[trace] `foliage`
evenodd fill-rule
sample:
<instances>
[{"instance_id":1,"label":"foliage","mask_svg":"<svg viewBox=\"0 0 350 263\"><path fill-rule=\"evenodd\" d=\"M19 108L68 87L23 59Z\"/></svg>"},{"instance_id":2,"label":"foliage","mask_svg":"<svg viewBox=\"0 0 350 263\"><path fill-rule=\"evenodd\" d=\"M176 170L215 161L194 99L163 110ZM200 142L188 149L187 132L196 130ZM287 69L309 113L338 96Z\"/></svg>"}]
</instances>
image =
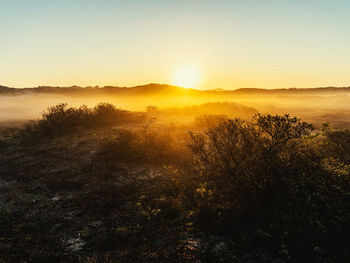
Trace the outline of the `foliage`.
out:
<instances>
[{"instance_id":1,"label":"foliage","mask_svg":"<svg viewBox=\"0 0 350 263\"><path fill-rule=\"evenodd\" d=\"M341 254L344 259L350 240L341 233L349 231L350 220L350 210L348 205L350 185L348 164L350 164L348 158L349 150L346 146L348 142L348 131L334 131L328 130L318 136L311 136L312 126L288 115L282 116L257 115L250 122L237 119L221 122L217 127L211 128L204 134L191 134L190 149L194 152L197 171L202 180L197 187L206 193L206 212L210 208L218 226L226 233L237 230L233 223L241 224L245 221L251 223L243 228L245 232L240 234L246 236L249 231L257 234L253 243L243 242L242 251L246 245L251 249L259 244L256 248L265 251L276 251L270 256L295 262L325 261ZM333 247L336 241L338 248ZM262 260L262 258L256 258L252 260Z\"/></svg>"},{"instance_id":2,"label":"foliage","mask_svg":"<svg viewBox=\"0 0 350 263\"><path fill-rule=\"evenodd\" d=\"M101 147L98 154L97 159L104 162L108 161L115 162L122 162L138 164L156 164L176 162L181 158L179 146L174 141L170 135L165 133L161 134L154 131L145 126L142 130L137 131L122 129L118 129L114 131L113 135L107 138Z\"/></svg>"},{"instance_id":3,"label":"foliage","mask_svg":"<svg viewBox=\"0 0 350 263\"><path fill-rule=\"evenodd\" d=\"M214 127L218 125L221 122L228 119L229 118L225 115L220 115L206 114L202 114L204 115L197 116L195 119L195 126L199 128L205 128Z\"/></svg>"},{"instance_id":4,"label":"foliage","mask_svg":"<svg viewBox=\"0 0 350 263\"><path fill-rule=\"evenodd\" d=\"M189 146L195 155L197 168L206 174L209 179L208 183L213 187L212 192L220 202L230 201L231 205L241 204L247 201L247 193L249 193L249 199L257 198L258 193L268 185L280 189L284 177L287 178L287 174L279 174L283 168L288 171L286 165L291 157L283 151L285 147L295 147L295 139L301 138L304 135L309 135L311 131L311 125L288 116L265 116L257 115L255 119L251 122L235 119L222 122L217 126L209 129L206 134L191 134L192 142Z\"/></svg>"},{"instance_id":5,"label":"foliage","mask_svg":"<svg viewBox=\"0 0 350 263\"><path fill-rule=\"evenodd\" d=\"M85 105L77 108L67 107L67 103L62 103L48 108L47 112L43 112L42 119L35 121L28 122L20 133L23 137L36 138L50 137L69 134L80 131L91 129L111 127L129 123L140 123L142 116L138 116L127 111L118 109L113 105L108 103L101 103L93 108L90 108Z\"/></svg>"},{"instance_id":6,"label":"foliage","mask_svg":"<svg viewBox=\"0 0 350 263\"><path fill-rule=\"evenodd\" d=\"M310 124L288 115L257 115L250 120L230 119L219 116L205 115L200 118L199 133L191 133L186 142L187 128L130 127L130 123L138 120L133 113L119 110L109 104L101 104L93 108L67 108L66 104L53 107L39 120L31 124L23 131L23 136L51 139L38 141L37 145L15 144L16 140L4 139L0 152L2 182L3 204L0 208L1 234L10 246L0 246L0 256L9 262L24 261L48 262L57 256L57 262L114 262L122 258L129 262L194 262L199 260L205 262L349 262L350 239L350 131L333 129L326 125L317 134ZM66 239L71 236L80 238L85 245L77 252L71 252ZM200 237L199 247L188 249L187 237Z\"/></svg>"}]
</instances>

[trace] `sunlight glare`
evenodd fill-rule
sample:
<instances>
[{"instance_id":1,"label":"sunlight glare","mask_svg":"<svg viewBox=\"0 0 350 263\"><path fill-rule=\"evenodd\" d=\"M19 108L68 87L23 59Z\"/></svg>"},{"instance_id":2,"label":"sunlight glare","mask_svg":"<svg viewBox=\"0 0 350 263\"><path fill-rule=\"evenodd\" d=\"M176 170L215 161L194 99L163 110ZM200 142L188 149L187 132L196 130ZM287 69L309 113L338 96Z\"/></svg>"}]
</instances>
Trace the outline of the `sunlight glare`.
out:
<instances>
[{"instance_id":1,"label":"sunlight glare","mask_svg":"<svg viewBox=\"0 0 350 263\"><path fill-rule=\"evenodd\" d=\"M188 88L195 88L198 86L199 80L199 73L197 69L193 67L184 67L177 70L174 75L173 80L174 85L181 87Z\"/></svg>"}]
</instances>

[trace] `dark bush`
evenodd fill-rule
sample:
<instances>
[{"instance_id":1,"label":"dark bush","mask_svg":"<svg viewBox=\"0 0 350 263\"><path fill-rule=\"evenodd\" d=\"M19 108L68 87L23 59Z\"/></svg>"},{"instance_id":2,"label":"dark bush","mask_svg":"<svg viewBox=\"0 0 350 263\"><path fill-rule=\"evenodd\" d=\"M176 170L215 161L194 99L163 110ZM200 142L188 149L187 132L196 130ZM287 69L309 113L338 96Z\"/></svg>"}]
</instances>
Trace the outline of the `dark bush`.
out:
<instances>
[{"instance_id":1,"label":"dark bush","mask_svg":"<svg viewBox=\"0 0 350 263\"><path fill-rule=\"evenodd\" d=\"M175 143L175 142L171 136L165 133L156 132L147 128L140 130L131 130L121 129L115 130L114 135L109 137L101 147L97 156L97 161L102 161L119 162L139 164L162 164L176 162L183 158L179 145Z\"/></svg>"},{"instance_id":2,"label":"dark bush","mask_svg":"<svg viewBox=\"0 0 350 263\"><path fill-rule=\"evenodd\" d=\"M349 130L337 129L332 129L326 124L324 124L322 131L322 135L326 138L323 142L323 148L325 157L326 155L331 156L341 162L349 164L350 162L350 132Z\"/></svg>"},{"instance_id":3,"label":"dark bush","mask_svg":"<svg viewBox=\"0 0 350 263\"><path fill-rule=\"evenodd\" d=\"M233 206L242 206L242 209L257 205L254 199L258 198L258 194L266 191L275 194L279 193L284 194L284 179L288 178L291 171L291 167L287 167L288 161L292 156L286 155L284 151L285 147L294 148L301 140L302 136L310 135L312 126L295 118L287 116L264 116L258 115L254 120L250 122L237 119L224 121L214 128L210 128L206 134L191 134L192 142L189 146L195 155L197 168L206 175L208 179L207 183L210 184L211 192L220 203L224 203L228 202ZM251 204L247 207L246 201L251 200ZM271 187L275 188L277 192L272 189Z\"/></svg>"},{"instance_id":4,"label":"dark bush","mask_svg":"<svg viewBox=\"0 0 350 263\"><path fill-rule=\"evenodd\" d=\"M20 133L21 136L32 138L41 138L64 135L91 129L110 127L117 126L123 124L138 123L142 122L142 116L123 110L117 109L114 105L107 103L101 103L93 108L90 108L86 106L82 106L78 108L68 107L66 103L63 103L49 108L47 112L43 113L42 118L36 121L32 121L28 122Z\"/></svg>"},{"instance_id":5,"label":"dark bush","mask_svg":"<svg viewBox=\"0 0 350 263\"><path fill-rule=\"evenodd\" d=\"M350 209L348 205L350 193L349 166L349 150L346 146L348 142L348 131L328 131L322 135L311 135L312 126L288 115L283 116L257 115L251 122L237 119L221 122L218 126L211 128L204 134L191 134L191 142L189 146L195 156L195 165L199 180L197 191L203 192L204 200L198 210L199 224L205 213L204 226L208 218L216 214L216 219L210 219L210 225L217 225L225 234L234 233L242 237L240 252L246 249L250 251L257 250L260 257L251 259L255 261L262 261L262 253L268 253L271 257L296 262L323 262L336 257L344 258L349 257L347 248L350 244L348 236L350 223ZM257 236L261 236L264 240L258 241Z\"/></svg>"}]
</instances>

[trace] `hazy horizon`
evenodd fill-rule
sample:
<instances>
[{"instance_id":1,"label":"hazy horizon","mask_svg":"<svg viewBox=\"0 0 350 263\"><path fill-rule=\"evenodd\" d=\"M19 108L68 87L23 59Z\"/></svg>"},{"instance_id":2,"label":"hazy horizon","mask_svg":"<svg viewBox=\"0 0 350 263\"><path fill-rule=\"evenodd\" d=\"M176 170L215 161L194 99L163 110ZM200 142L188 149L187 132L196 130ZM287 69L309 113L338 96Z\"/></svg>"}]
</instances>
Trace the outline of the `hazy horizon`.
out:
<instances>
[{"instance_id":1,"label":"hazy horizon","mask_svg":"<svg viewBox=\"0 0 350 263\"><path fill-rule=\"evenodd\" d=\"M138 84L131 86L124 86L108 84L103 86L97 85L86 85L82 86L74 84L70 85L63 86L57 85L47 85L31 86L19 87L2 85L0 82L0 86L17 89L27 89L43 87L62 88L78 87L83 88L96 88L94 87L103 88L107 87L126 88L132 88L153 85L158 85L162 86L166 85L180 88L197 90L200 91L211 91L216 90L231 91L243 89L264 89L268 90L291 89L307 89L330 88L346 88L350 87L350 83L349 85L339 86L329 85L313 87L283 87L277 88L279 87L272 88L252 87L248 87L226 88L214 88L216 87L211 88L209 87L205 89L196 88L196 87L192 88L188 88L171 84L163 83L150 83Z\"/></svg>"}]
</instances>

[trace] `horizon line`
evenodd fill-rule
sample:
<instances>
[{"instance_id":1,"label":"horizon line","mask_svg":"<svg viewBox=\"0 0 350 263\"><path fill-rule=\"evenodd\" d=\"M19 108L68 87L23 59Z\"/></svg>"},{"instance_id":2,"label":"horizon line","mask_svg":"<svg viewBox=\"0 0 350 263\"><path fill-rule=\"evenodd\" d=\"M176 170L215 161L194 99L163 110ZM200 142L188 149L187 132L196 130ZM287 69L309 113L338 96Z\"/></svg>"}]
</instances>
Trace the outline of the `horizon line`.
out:
<instances>
[{"instance_id":1,"label":"horizon line","mask_svg":"<svg viewBox=\"0 0 350 263\"><path fill-rule=\"evenodd\" d=\"M13 87L2 85L0 83L0 87L3 87L13 89L19 89L19 90L23 89L48 88L72 88L74 87L86 89L84 88L106 88L110 87L117 88L128 88L126 89L133 88L142 87L154 85L165 86L167 86L179 88L190 90L203 91L232 91L245 89L268 90L289 90L294 89L298 90L309 89L318 89L335 88L339 89L344 88L350 88L350 84L349 86L334 86L330 85L326 86L314 87L300 88L296 87L280 88L267 88L249 87L245 87L229 89L219 88L204 89L192 88L187 88L170 84L162 83L157 83L151 82L151 83L132 86L128 86L108 85L101 86L99 85L93 85L83 86L75 85L75 84L70 86L48 85L41 85L30 87L22 87L24 88Z\"/></svg>"}]
</instances>

